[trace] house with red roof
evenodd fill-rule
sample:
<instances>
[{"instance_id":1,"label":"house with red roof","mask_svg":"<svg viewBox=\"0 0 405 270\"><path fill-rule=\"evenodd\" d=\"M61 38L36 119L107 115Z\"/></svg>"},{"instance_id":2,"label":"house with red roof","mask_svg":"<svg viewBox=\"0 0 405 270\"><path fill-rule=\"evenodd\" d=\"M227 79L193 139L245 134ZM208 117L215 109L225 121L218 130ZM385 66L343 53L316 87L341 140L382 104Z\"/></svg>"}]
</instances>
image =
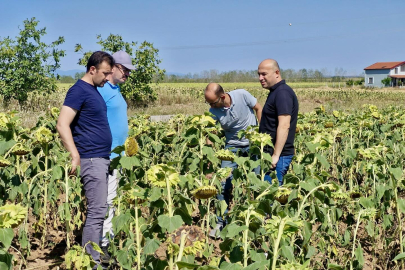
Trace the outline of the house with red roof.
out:
<instances>
[{"instance_id":1,"label":"house with red roof","mask_svg":"<svg viewBox=\"0 0 405 270\"><path fill-rule=\"evenodd\" d=\"M387 78L387 77L391 78L391 86L400 86L405 85L405 61L401 61L399 62L378 62L365 68L365 81L364 85L370 87L382 87L386 86L380 81L382 80Z\"/></svg>"}]
</instances>

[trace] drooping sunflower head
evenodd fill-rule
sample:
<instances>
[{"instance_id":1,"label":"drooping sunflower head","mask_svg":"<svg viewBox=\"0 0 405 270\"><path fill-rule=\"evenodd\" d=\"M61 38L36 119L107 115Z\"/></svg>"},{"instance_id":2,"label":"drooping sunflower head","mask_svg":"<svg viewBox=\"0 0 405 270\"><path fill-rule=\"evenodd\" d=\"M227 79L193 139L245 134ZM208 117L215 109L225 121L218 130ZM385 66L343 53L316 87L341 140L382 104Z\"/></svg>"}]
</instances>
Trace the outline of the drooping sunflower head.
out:
<instances>
[{"instance_id":1,"label":"drooping sunflower head","mask_svg":"<svg viewBox=\"0 0 405 270\"><path fill-rule=\"evenodd\" d=\"M19 145L13 149L13 154L18 155L22 155L20 156L26 155L31 152L30 151L29 148L25 147L25 146L21 144Z\"/></svg>"},{"instance_id":2,"label":"drooping sunflower head","mask_svg":"<svg viewBox=\"0 0 405 270\"><path fill-rule=\"evenodd\" d=\"M211 127L215 126L216 122L211 116L205 115L198 115L200 116L195 116L191 121L191 122L194 126L201 127Z\"/></svg>"},{"instance_id":3,"label":"drooping sunflower head","mask_svg":"<svg viewBox=\"0 0 405 270\"><path fill-rule=\"evenodd\" d=\"M147 177L150 182L152 186L160 187L165 188L163 187L167 187L166 180L168 181L170 186L175 186L179 183L180 179L179 177L179 173L176 172L174 168L165 164L160 164L152 166L151 167L147 172Z\"/></svg>"},{"instance_id":4,"label":"drooping sunflower head","mask_svg":"<svg viewBox=\"0 0 405 270\"><path fill-rule=\"evenodd\" d=\"M38 128L35 134L38 142L42 143L46 143L50 142L53 138L53 135L51 131L47 128L43 126L39 128Z\"/></svg>"},{"instance_id":5,"label":"drooping sunflower head","mask_svg":"<svg viewBox=\"0 0 405 270\"><path fill-rule=\"evenodd\" d=\"M215 155L218 159L228 161L233 161L235 157L235 155L230 150L226 149L221 149L215 153Z\"/></svg>"},{"instance_id":6,"label":"drooping sunflower head","mask_svg":"<svg viewBox=\"0 0 405 270\"><path fill-rule=\"evenodd\" d=\"M199 199L207 199L216 195L217 193L217 189L213 186L202 186L191 192L191 194L195 197Z\"/></svg>"},{"instance_id":7,"label":"drooping sunflower head","mask_svg":"<svg viewBox=\"0 0 405 270\"><path fill-rule=\"evenodd\" d=\"M135 155L137 154L139 150L139 146L135 138L133 137L128 137L125 142L124 147L125 145L125 152L126 156L130 157Z\"/></svg>"},{"instance_id":8,"label":"drooping sunflower head","mask_svg":"<svg viewBox=\"0 0 405 270\"><path fill-rule=\"evenodd\" d=\"M0 157L0 167L6 167L10 165L11 164L8 160L3 157Z\"/></svg>"}]
</instances>

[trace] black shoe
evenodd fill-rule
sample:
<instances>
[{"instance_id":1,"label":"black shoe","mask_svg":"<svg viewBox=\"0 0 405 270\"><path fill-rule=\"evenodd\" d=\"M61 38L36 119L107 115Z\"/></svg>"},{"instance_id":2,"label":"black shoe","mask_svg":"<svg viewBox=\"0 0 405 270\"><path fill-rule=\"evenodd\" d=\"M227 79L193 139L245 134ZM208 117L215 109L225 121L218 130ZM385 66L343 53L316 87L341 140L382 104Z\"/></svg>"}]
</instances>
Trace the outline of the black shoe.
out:
<instances>
[{"instance_id":1,"label":"black shoe","mask_svg":"<svg viewBox=\"0 0 405 270\"><path fill-rule=\"evenodd\" d=\"M101 246L101 249L104 254L100 254L100 258L101 264L105 265L109 265L111 260L110 254L109 254L108 250L108 246Z\"/></svg>"}]
</instances>

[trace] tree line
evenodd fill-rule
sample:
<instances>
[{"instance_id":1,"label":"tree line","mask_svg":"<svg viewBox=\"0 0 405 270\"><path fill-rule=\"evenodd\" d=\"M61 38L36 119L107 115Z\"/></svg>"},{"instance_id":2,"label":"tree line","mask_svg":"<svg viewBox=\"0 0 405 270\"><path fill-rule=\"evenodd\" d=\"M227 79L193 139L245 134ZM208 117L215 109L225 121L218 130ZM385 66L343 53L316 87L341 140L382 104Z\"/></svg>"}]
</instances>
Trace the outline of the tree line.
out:
<instances>
[{"instance_id":1,"label":"tree line","mask_svg":"<svg viewBox=\"0 0 405 270\"><path fill-rule=\"evenodd\" d=\"M217 82L257 82L258 79L257 70L236 70L221 72L212 68L211 70L205 70L199 73L177 74L165 74L163 82L173 83L190 82L202 82L206 83L214 81ZM282 78L290 82L339 82L346 81L347 77L347 72L342 68L335 68L333 73L324 68L320 70L316 69L309 69L303 68L298 70L292 69L281 69L281 74ZM363 75L359 75L360 78Z\"/></svg>"}]
</instances>

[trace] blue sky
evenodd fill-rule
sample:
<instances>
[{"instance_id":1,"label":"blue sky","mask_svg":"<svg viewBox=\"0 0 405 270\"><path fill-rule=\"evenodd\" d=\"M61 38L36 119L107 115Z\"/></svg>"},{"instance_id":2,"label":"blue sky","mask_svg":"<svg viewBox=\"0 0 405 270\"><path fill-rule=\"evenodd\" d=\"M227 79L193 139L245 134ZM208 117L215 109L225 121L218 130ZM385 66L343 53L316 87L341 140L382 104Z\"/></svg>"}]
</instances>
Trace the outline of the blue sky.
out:
<instances>
[{"instance_id":1,"label":"blue sky","mask_svg":"<svg viewBox=\"0 0 405 270\"><path fill-rule=\"evenodd\" d=\"M46 42L56 40L58 36L65 36L65 43L59 48L67 50L67 55L62 61L62 70L80 69L76 62L81 55L73 52L76 43L81 43L85 51L100 49L96 37L99 33L105 39L110 33L122 35L125 41L150 41L160 50L161 66L169 72L188 73L196 73L214 68L220 71L256 69L261 60L268 58L275 58L283 69L291 68L295 69L306 68L318 69L326 68L332 76L336 67L347 71L347 75L357 75L363 73L363 68L376 62L389 61L405 61L405 21L403 13L405 9L405 0L388 1L361 0L317 1L304 0L278 1L205 0L201 1L182 0L126 1L78 1L74 0L64 1L22 0L16 1L0 0L0 5L3 12L0 18L0 38L16 36L25 19L34 17L41 22L38 26L47 28Z\"/></svg>"}]
</instances>

